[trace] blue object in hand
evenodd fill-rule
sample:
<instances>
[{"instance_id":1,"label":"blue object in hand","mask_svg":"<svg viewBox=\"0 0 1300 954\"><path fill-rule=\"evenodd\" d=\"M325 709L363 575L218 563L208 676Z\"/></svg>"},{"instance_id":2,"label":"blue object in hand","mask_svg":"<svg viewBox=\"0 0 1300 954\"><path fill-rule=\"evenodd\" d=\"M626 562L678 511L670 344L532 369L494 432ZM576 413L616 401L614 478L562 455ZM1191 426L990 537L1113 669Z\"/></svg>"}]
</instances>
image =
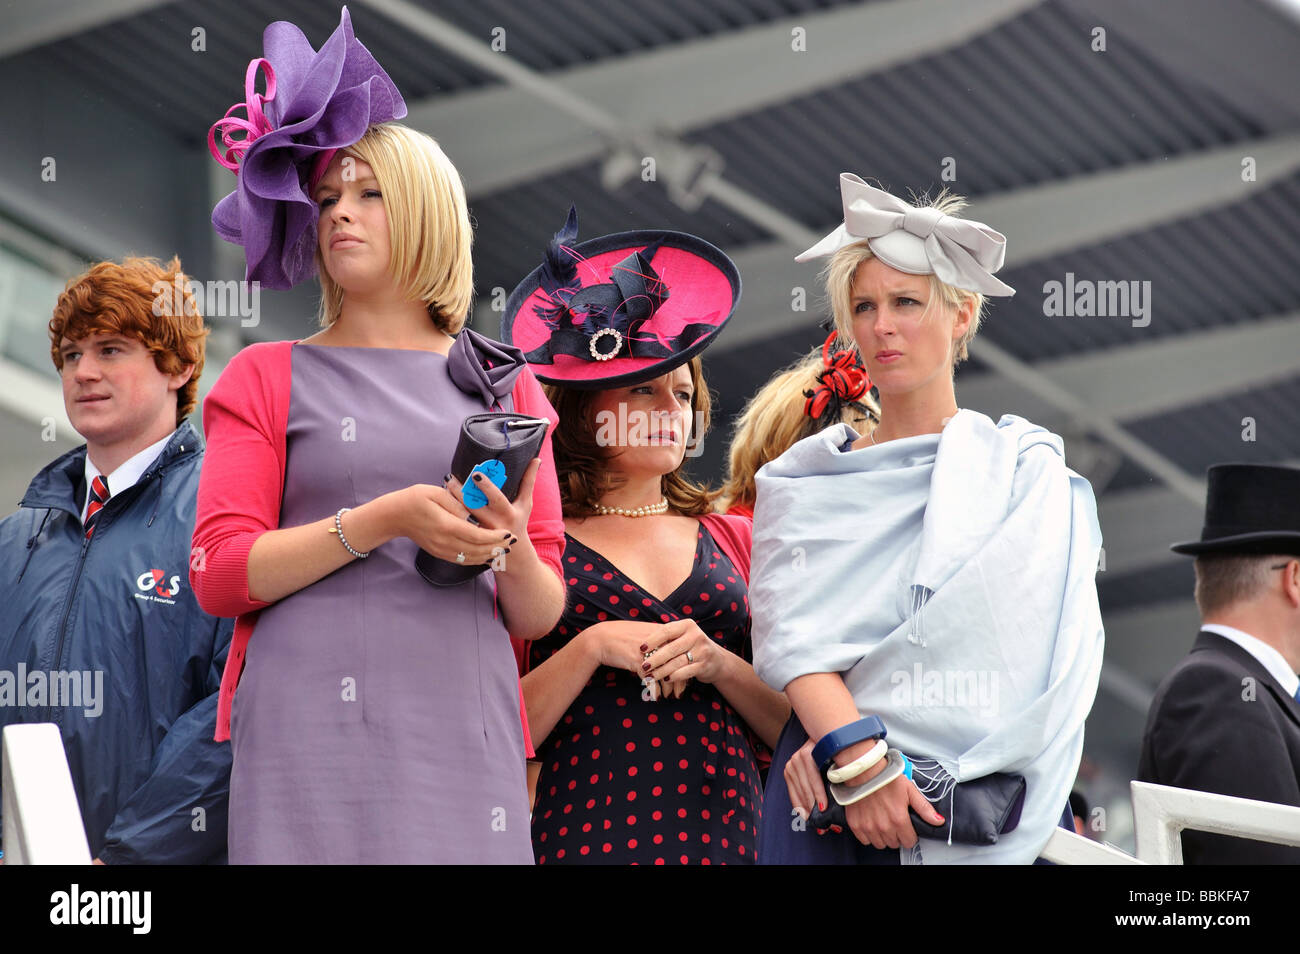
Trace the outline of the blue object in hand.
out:
<instances>
[{"instance_id":1,"label":"blue object in hand","mask_svg":"<svg viewBox=\"0 0 1300 954\"><path fill-rule=\"evenodd\" d=\"M473 468L462 491L462 497L465 507L470 510L481 508L489 504L486 496L473 479L473 473L478 472L483 473L496 487L501 488L506 480L506 470L504 464L498 459L489 459L478 464Z\"/></svg>"}]
</instances>

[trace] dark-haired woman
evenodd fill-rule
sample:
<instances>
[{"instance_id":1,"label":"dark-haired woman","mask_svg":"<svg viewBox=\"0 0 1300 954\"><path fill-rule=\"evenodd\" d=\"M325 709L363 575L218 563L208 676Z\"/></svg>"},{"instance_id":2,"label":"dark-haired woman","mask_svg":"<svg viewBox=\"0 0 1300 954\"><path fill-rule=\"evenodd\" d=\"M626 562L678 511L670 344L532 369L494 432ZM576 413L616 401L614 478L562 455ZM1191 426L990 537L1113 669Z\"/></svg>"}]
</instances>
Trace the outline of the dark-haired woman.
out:
<instances>
[{"instance_id":1,"label":"dark-haired woman","mask_svg":"<svg viewBox=\"0 0 1300 954\"><path fill-rule=\"evenodd\" d=\"M678 233L625 233L570 247L577 226L572 220L549 252L572 257L573 269L559 274L540 268L512 296L502 336L525 350L560 417L554 445L567 533L562 566L568 591L567 608L552 634L530 647L524 694L541 767L533 816L534 851L539 863L753 863L762 798L753 742L773 745L790 710L784 696L761 683L751 665L747 587L751 521L712 513L711 494L684 476L682 464L708 428L709 398L698 355L728 319L740 290L731 260L707 243ZM581 337L551 331L578 327Z\"/></svg>"}]
</instances>

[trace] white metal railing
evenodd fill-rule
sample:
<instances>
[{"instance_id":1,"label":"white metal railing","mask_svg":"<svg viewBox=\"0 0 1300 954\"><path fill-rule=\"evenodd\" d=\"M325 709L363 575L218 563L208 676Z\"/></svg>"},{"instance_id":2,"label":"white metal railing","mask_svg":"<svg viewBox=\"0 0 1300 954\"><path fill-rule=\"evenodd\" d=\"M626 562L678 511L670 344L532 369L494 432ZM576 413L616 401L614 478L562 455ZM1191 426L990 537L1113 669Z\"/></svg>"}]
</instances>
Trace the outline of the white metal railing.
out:
<instances>
[{"instance_id":1,"label":"white metal railing","mask_svg":"<svg viewBox=\"0 0 1300 954\"><path fill-rule=\"evenodd\" d=\"M1133 780L1131 784L1138 857L1154 864L1183 864L1180 832L1187 828L1207 832L1300 847L1300 808L1244 798L1177 788Z\"/></svg>"},{"instance_id":2,"label":"white metal railing","mask_svg":"<svg viewBox=\"0 0 1300 954\"><path fill-rule=\"evenodd\" d=\"M1093 841L1076 833L1057 827L1053 832L1047 844L1041 852L1040 857L1058 864L1067 865L1141 865L1145 862L1115 847Z\"/></svg>"},{"instance_id":3,"label":"white metal railing","mask_svg":"<svg viewBox=\"0 0 1300 954\"><path fill-rule=\"evenodd\" d=\"M54 723L10 725L4 728L0 757L0 784L3 788L3 843L5 864L88 864L92 861L59 729Z\"/></svg>"},{"instance_id":4,"label":"white metal railing","mask_svg":"<svg viewBox=\"0 0 1300 954\"><path fill-rule=\"evenodd\" d=\"M1063 865L1102 864L1183 864L1180 832L1189 829L1300 847L1300 807L1134 781L1131 785L1137 847L1136 857L1057 827L1040 854L1044 859ZM3 791L3 839L5 864L89 864L91 858L58 726L49 723L6 726L0 754L0 785Z\"/></svg>"},{"instance_id":5,"label":"white metal railing","mask_svg":"<svg viewBox=\"0 0 1300 954\"><path fill-rule=\"evenodd\" d=\"M1040 856L1059 864L1146 864L1179 865L1183 863L1181 832L1188 829L1300 847L1300 807L1160 785L1133 780L1131 784L1137 851L1135 857L1111 846L1099 844L1062 828L1055 830Z\"/></svg>"}]
</instances>

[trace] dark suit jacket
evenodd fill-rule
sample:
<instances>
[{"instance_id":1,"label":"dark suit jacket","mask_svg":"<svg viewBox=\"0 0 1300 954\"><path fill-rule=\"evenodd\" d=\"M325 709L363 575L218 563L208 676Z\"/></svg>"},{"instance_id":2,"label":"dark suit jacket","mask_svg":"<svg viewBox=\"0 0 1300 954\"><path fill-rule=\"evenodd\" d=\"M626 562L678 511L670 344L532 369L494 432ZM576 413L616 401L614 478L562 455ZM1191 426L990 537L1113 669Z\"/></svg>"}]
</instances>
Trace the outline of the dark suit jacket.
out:
<instances>
[{"instance_id":1,"label":"dark suit jacket","mask_svg":"<svg viewBox=\"0 0 1300 954\"><path fill-rule=\"evenodd\" d=\"M1137 778L1148 782L1296 806L1300 806L1300 704L1281 687L1260 662L1235 643L1215 633L1200 631L1191 651L1160 684L1148 715ZM1300 848L1186 830L1182 837L1185 864L1300 864Z\"/></svg>"}]
</instances>

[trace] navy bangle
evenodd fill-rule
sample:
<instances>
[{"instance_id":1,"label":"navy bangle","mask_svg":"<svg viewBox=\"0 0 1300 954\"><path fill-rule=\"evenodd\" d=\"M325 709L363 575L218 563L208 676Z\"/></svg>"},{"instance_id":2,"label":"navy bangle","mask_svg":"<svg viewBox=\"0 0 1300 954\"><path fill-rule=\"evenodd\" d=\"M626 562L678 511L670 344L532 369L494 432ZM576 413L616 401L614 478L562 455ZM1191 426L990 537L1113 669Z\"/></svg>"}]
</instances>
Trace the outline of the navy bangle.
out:
<instances>
[{"instance_id":1,"label":"navy bangle","mask_svg":"<svg viewBox=\"0 0 1300 954\"><path fill-rule=\"evenodd\" d=\"M882 739L886 737L886 729L880 717L872 715L829 732L821 738L815 746L812 753L813 760L821 772L825 772L836 754L846 748L861 741Z\"/></svg>"}]
</instances>

